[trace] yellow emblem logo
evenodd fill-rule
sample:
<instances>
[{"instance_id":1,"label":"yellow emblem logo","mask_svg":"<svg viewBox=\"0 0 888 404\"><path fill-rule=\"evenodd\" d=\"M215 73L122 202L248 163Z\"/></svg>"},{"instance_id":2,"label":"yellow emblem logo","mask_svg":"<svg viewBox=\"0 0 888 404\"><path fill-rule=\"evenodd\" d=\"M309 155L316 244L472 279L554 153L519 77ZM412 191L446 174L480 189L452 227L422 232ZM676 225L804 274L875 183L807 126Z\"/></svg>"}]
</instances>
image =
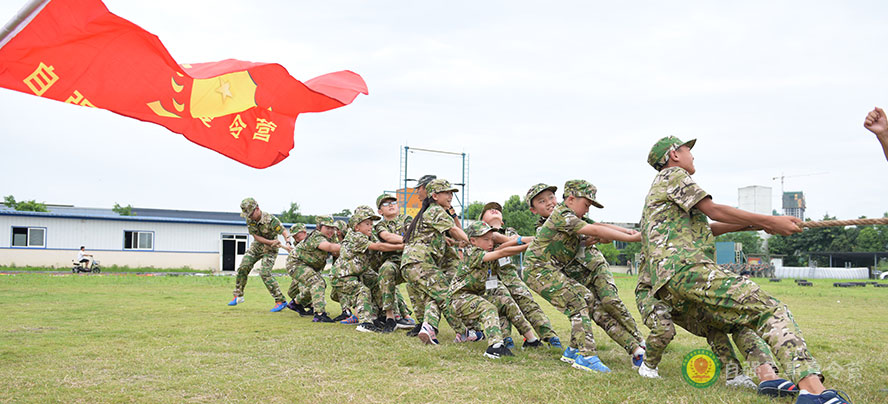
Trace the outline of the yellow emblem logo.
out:
<instances>
[{"instance_id":1,"label":"yellow emblem logo","mask_svg":"<svg viewBox=\"0 0 888 404\"><path fill-rule=\"evenodd\" d=\"M721 364L717 357L711 351L703 349L697 349L685 355L682 364L682 378L689 384L698 388L706 388L711 386L718 379L721 369Z\"/></svg>"}]
</instances>

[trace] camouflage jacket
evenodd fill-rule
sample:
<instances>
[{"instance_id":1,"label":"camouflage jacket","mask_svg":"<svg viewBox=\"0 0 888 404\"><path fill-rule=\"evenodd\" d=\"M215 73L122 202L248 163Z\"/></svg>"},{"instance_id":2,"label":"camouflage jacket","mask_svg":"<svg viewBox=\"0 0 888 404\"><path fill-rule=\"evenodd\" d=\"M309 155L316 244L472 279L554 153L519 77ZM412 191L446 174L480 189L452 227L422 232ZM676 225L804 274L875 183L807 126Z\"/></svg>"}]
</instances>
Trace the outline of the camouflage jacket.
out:
<instances>
[{"instance_id":1,"label":"camouflage jacket","mask_svg":"<svg viewBox=\"0 0 888 404\"><path fill-rule=\"evenodd\" d=\"M371 242L369 237L358 231L349 230L341 244L339 256L335 262L333 267L333 271L334 276L340 278L348 276L355 276L363 274L369 267L370 261L373 251L368 248Z\"/></svg>"},{"instance_id":2,"label":"camouflage jacket","mask_svg":"<svg viewBox=\"0 0 888 404\"><path fill-rule=\"evenodd\" d=\"M448 253L448 246L445 239L445 235L449 229L455 226L455 222L440 205L432 204L425 211L420 222L415 228L410 241L405 247L402 257L402 265L410 263L424 262L437 265L441 265Z\"/></svg>"},{"instance_id":3,"label":"camouflage jacket","mask_svg":"<svg viewBox=\"0 0 888 404\"><path fill-rule=\"evenodd\" d=\"M247 224L249 234L259 236L272 241L276 240L278 236L283 233L284 228L280 220L273 215L263 211L259 220L258 221L254 221L249 218L246 218L246 226ZM262 246L265 251L277 253L279 248L272 247L264 244Z\"/></svg>"},{"instance_id":4,"label":"camouflage jacket","mask_svg":"<svg viewBox=\"0 0 888 404\"><path fill-rule=\"evenodd\" d=\"M534 240L529 246L525 254L525 261L530 265L546 262L552 262L559 265L565 265L575 258L580 250L580 244L581 240L578 231L588 224L562 202L554 209L552 213L542 226L538 229Z\"/></svg>"},{"instance_id":5,"label":"camouflage jacket","mask_svg":"<svg viewBox=\"0 0 888 404\"><path fill-rule=\"evenodd\" d=\"M693 208L697 203L709 196L691 177L687 171L679 167L670 167L660 171L654 180L646 199L641 222L643 265L639 272L641 283L643 271L648 271L651 289L649 299L677 272L700 263L712 263L714 240L707 218L699 209Z\"/></svg>"},{"instance_id":6,"label":"camouflage jacket","mask_svg":"<svg viewBox=\"0 0 888 404\"><path fill-rule=\"evenodd\" d=\"M391 220L382 219L375 224L373 228L372 233L377 241L384 242L379 235L380 233L384 231L398 235L403 235L412 220L411 216L404 214L399 214L398 216ZM381 258L380 263L387 261L392 261L396 263L400 263L402 251L393 251L389 252L384 252L380 253Z\"/></svg>"},{"instance_id":7,"label":"camouflage jacket","mask_svg":"<svg viewBox=\"0 0 888 404\"><path fill-rule=\"evenodd\" d=\"M314 230L301 242L294 247L290 254L292 256L300 262L313 268L318 271L324 270L328 253L317 247L323 242L330 242L325 235L318 230Z\"/></svg>"},{"instance_id":8,"label":"camouflage jacket","mask_svg":"<svg viewBox=\"0 0 888 404\"><path fill-rule=\"evenodd\" d=\"M483 258L486 251L476 247L472 246L467 249L455 275L452 279L448 294L453 295L459 292L465 292L483 296L485 292L485 282L491 275L495 274L498 264L496 260L487 262L483 262Z\"/></svg>"}]
</instances>

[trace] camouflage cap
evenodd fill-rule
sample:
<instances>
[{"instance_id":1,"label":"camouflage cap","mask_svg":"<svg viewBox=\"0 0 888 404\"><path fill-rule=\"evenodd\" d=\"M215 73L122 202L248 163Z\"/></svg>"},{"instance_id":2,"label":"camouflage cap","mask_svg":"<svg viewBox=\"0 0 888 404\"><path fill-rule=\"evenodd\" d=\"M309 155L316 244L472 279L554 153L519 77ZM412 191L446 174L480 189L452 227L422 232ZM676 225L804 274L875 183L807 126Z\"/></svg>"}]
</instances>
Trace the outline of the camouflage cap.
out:
<instances>
[{"instance_id":1,"label":"camouflage cap","mask_svg":"<svg viewBox=\"0 0 888 404\"><path fill-rule=\"evenodd\" d=\"M374 212L370 206L365 205L361 205L356 208L353 214L349 220L349 225L353 227L365 220L370 219L375 221L380 219L381 217Z\"/></svg>"},{"instance_id":2,"label":"camouflage cap","mask_svg":"<svg viewBox=\"0 0 888 404\"><path fill-rule=\"evenodd\" d=\"M524 202L529 206L527 207L532 207L532 199L544 191L548 190L554 193L559 188L556 186L550 186L544 183L540 183L531 187L528 191L525 196Z\"/></svg>"},{"instance_id":3,"label":"camouflage cap","mask_svg":"<svg viewBox=\"0 0 888 404\"><path fill-rule=\"evenodd\" d=\"M568 196L572 196L586 198L590 200L592 205L598 208L604 208L596 199L597 188L590 183L584 180L570 180L565 183L563 197L565 200Z\"/></svg>"},{"instance_id":4,"label":"camouflage cap","mask_svg":"<svg viewBox=\"0 0 888 404\"><path fill-rule=\"evenodd\" d=\"M340 220L335 220L337 221L334 221L333 227L337 228L339 231L344 233L346 232L348 228L348 224L344 221Z\"/></svg>"},{"instance_id":5,"label":"camouflage cap","mask_svg":"<svg viewBox=\"0 0 888 404\"><path fill-rule=\"evenodd\" d=\"M316 224L318 227L323 226L329 226L333 227L335 226L333 217L329 215L321 215L316 217Z\"/></svg>"},{"instance_id":6,"label":"camouflage cap","mask_svg":"<svg viewBox=\"0 0 888 404\"><path fill-rule=\"evenodd\" d=\"M397 201L397 198L389 194L385 193L384 193L377 197L376 202L377 210L381 207L382 202L386 201L387 200L393 200Z\"/></svg>"},{"instance_id":7,"label":"camouflage cap","mask_svg":"<svg viewBox=\"0 0 888 404\"><path fill-rule=\"evenodd\" d=\"M480 237L494 229L486 223L481 221L476 221L468 226L465 231L468 237Z\"/></svg>"},{"instance_id":8,"label":"camouflage cap","mask_svg":"<svg viewBox=\"0 0 888 404\"><path fill-rule=\"evenodd\" d=\"M305 224L303 223L295 223L290 227L289 231L291 235L294 235L300 232L303 232L307 230Z\"/></svg>"},{"instance_id":9,"label":"camouflage cap","mask_svg":"<svg viewBox=\"0 0 888 404\"><path fill-rule=\"evenodd\" d=\"M451 183L445 179L433 179L426 187L426 191L430 194L444 192L459 192L459 190L451 185Z\"/></svg>"},{"instance_id":10,"label":"camouflage cap","mask_svg":"<svg viewBox=\"0 0 888 404\"><path fill-rule=\"evenodd\" d=\"M258 206L257 202L253 197L249 197L242 200L240 207L242 212L240 216L245 218L249 216Z\"/></svg>"},{"instance_id":11,"label":"camouflage cap","mask_svg":"<svg viewBox=\"0 0 888 404\"><path fill-rule=\"evenodd\" d=\"M437 178L437 177L438 176L429 174L430 175L425 175L420 178L417 182L415 188L419 188L425 186L431 182L433 180Z\"/></svg>"},{"instance_id":12,"label":"camouflage cap","mask_svg":"<svg viewBox=\"0 0 888 404\"><path fill-rule=\"evenodd\" d=\"M665 166L668 161L668 152L677 149L682 146L686 146L690 149L694 147L696 140L695 138L687 142L684 142L674 136L667 136L657 141L648 154L647 162L654 168L659 171Z\"/></svg>"},{"instance_id":13,"label":"camouflage cap","mask_svg":"<svg viewBox=\"0 0 888 404\"><path fill-rule=\"evenodd\" d=\"M483 220L483 217L486 212L487 211L491 209L495 209L502 213L503 209L501 205L497 202L490 202L486 204L485 204L483 208L478 217L478 220Z\"/></svg>"}]
</instances>

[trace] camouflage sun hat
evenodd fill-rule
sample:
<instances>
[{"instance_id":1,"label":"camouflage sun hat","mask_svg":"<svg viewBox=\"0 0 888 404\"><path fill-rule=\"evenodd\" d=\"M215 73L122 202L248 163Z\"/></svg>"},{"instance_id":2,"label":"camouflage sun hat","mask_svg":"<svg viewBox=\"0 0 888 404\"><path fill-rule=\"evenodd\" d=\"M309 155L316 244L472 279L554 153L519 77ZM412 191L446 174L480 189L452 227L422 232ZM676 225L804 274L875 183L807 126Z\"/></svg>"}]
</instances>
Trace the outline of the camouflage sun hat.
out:
<instances>
[{"instance_id":1,"label":"camouflage sun hat","mask_svg":"<svg viewBox=\"0 0 888 404\"><path fill-rule=\"evenodd\" d=\"M481 221L476 221L468 226L465 231L468 237L480 237L494 229L486 223Z\"/></svg>"},{"instance_id":2,"label":"camouflage sun hat","mask_svg":"<svg viewBox=\"0 0 888 404\"><path fill-rule=\"evenodd\" d=\"M300 232L304 232L307 231L306 225L303 223L295 223L290 227L289 232L292 236Z\"/></svg>"},{"instance_id":3,"label":"camouflage sun hat","mask_svg":"<svg viewBox=\"0 0 888 404\"><path fill-rule=\"evenodd\" d=\"M581 197L589 199L592 205L598 208L604 208L596 199L597 188L590 183L584 180L570 180L565 183L563 197L565 200L569 196Z\"/></svg>"},{"instance_id":4,"label":"camouflage sun hat","mask_svg":"<svg viewBox=\"0 0 888 404\"><path fill-rule=\"evenodd\" d=\"M433 179L426 187L426 191L430 194L438 193L443 192L460 192L457 188L452 186L450 182L445 179Z\"/></svg>"},{"instance_id":5,"label":"camouflage sun hat","mask_svg":"<svg viewBox=\"0 0 888 404\"><path fill-rule=\"evenodd\" d=\"M358 224L365 220L370 219L375 221L380 219L381 217L374 212L370 206L365 205L361 205L356 208L353 214L349 220L349 225L353 228Z\"/></svg>"},{"instance_id":6,"label":"camouflage sun hat","mask_svg":"<svg viewBox=\"0 0 888 404\"><path fill-rule=\"evenodd\" d=\"M254 198L249 197L242 200L240 207L242 212L240 216L245 218L249 216L258 206L258 204Z\"/></svg>"},{"instance_id":7,"label":"camouflage sun hat","mask_svg":"<svg viewBox=\"0 0 888 404\"><path fill-rule=\"evenodd\" d=\"M425 186L431 182L433 180L437 178L437 177L438 176L429 174L430 175L425 175L420 178L417 182L415 188L419 188Z\"/></svg>"},{"instance_id":8,"label":"camouflage sun hat","mask_svg":"<svg viewBox=\"0 0 888 404\"><path fill-rule=\"evenodd\" d=\"M497 202L490 202L486 204L485 204L482 210L479 215L477 220L483 220L484 215L488 210L493 209L497 210L502 213L503 209L501 205Z\"/></svg>"},{"instance_id":9,"label":"camouflage sun hat","mask_svg":"<svg viewBox=\"0 0 888 404\"><path fill-rule=\"evenodd\" d=\"M377 209L379 209L380 208L382 203L387 200L393 200L397 201L397 198L389 194L385 193L384 193L377 197L376 202Z\"/></svg>"},{"instance_id":10,"label":"camouflage sun hat","mask_svg":"<svg viewBox=\"0 0 888 404\"><path fill-rule=\"evenodd\" d=\"M544 191L548 190L554 193L559 188L556 186L550 186L544 183L540 183L531 187L526 194L524 201L528 206L528 207L532 207L532 200L537 196Z\"/></svg>"},{"instance_id":11,"label":"camouflage sun hat","mask_svg":"<svg viewBox=\"0 0 888 404\"><path fill-rule=\"evenodd\" d=\"M647 162L655 169L659 171L665 166L668 161L668 152L677 149L682 146L687 146L690 150L695 146L696 139L684 142L674 136L667 136L657 141L648 154Z\"/></svg>"},{"instance_id":12,"label":"camouflage sun hat","mask_svg":"<svg viewBox=\"0 0 888 404\"><path fill-rule=\"evenodd\" d=\"M321 215L316 217L316 224L320 229L320 226L328 226L335 227L334 220L332 216L328 215Z\"/></svg>"}]
</instances>

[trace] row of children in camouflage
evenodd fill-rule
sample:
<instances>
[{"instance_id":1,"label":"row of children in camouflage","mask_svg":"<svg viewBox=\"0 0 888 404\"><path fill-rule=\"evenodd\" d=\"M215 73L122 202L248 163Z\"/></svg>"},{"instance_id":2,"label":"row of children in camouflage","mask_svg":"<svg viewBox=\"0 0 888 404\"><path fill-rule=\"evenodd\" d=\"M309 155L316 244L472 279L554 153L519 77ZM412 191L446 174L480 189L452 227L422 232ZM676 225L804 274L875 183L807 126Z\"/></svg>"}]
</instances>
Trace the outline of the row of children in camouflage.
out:
<instances>
[{"instance_id":1,"label":"row of children in camouflage","mask_svg":"<svg viewBox=\"0 0 888 404\"><path fill-rule=\"evenodd\" d=\"M277 302L273 312L286 306L269 271L279 246L289 250L288 268L309 267L311 276L294 269L290 307L302 311L310 304L316 321L331 322L324 309L324 280L319 276L328 253L340 256L334 263L332 285L344 310L340 318L357 316L358 330L391 332L397 327L409 327L408 310L395 286L405 281L418 322L407 335L416 335L426 344L437 344L438 326L442 315L457 333L456 342L477 340L484 334L490 343L484 355L490 358L512 355L513 341L507 336L513 324L525 338L524 347L561 346L560 339L528 289L532 289L570 319L571 338L560 359L583 371L608 373L610 369L597 357L592 322L598 325L629 354L632 365L642 377L659 378L657 366L674 333L676 324L705 339L728 368L728 385L749 387L772 396L798 395L797 403L845 403L850 401L837 391L823 388L823 377L787 307L760 289L754 282L719 268L713 261L714 236L733 231L762 230L783 236L801 231L797 217L758 215L717 203L691 179L695 171L691 150L695 143L668 137L659 140L649 151L648 163L658 171L645 202L640 232L585 219L590 207L602 208L593 185L581 179L566 182L560 204L556 197L557 186L534 184L524 198L531 212L541 217L534 237L522 237L503 225L501 205L487 203L477 221L463 230L451 203L455 191L448 181L425 175L416 187L423 204L415 219L397 213L396 198L384 194L377 199L378 217L369 206L357 207L343 241L330 217L318 218L318 228L292 248L287 233L276 218L261 211L250 197L241 204L251 234L262 245L251 247L239 270L233 305L242 301L243 282L259 255L263 258L262 278ZM642 260L636 290L636 303L650 334L643 340L634 320L619 297L608 265L595 243L615 241L642 242ZM754 368L758 384L744 374L729 340L729 334ZM509 257L525 252L523 281ZM319 250L314 261L302 255ZM276 238L282 233L288 242L283 246ZM781 369L788 380L777 376ZM308 242L313 237L324 240Z\"/></svg>"}]
</instances>

